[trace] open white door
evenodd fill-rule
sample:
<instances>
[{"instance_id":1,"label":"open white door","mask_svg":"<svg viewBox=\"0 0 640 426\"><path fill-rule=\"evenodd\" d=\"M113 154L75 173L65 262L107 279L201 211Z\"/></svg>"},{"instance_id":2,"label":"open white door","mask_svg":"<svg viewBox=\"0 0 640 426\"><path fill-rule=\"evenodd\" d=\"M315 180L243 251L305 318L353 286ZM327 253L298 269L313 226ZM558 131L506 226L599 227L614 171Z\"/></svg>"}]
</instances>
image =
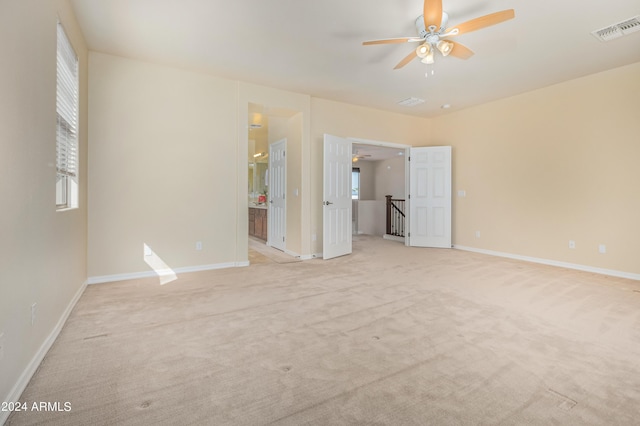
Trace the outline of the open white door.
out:
<instances>
[{"instance_id":1,"label":"open white door","mask_svg":"<svg viewBox=\"0 0 640 426\"><path fill-rule=\"evenodd\" d=\"M325 134L324 139L323 196L323 259L328 259L352 253L352 215L351 211L352 207L351 185L352 175L352 142L349 140Z\"/></svg>"},{"instance_id":2,"label":"open white door","mask_svg":"<svg viewBox=\"0 0 640 426\"><path fill-rule=\"evenodd\" d=\"M286 246L286 175L286 139L283 139L269 145L269 199L268 222L268 245L278 249L284 251Z\"/></svg>"},{"instance_id":3,"label":"open white door","mask_svg":"<svg viewBox=\"0 0 640 426\"><path fill-rule=\"evenodd\" d=\"M409 176L409 246L428 247L451 248L451 146L441 147L422 147L410 149Z\"/></svg>"}]
</instances>

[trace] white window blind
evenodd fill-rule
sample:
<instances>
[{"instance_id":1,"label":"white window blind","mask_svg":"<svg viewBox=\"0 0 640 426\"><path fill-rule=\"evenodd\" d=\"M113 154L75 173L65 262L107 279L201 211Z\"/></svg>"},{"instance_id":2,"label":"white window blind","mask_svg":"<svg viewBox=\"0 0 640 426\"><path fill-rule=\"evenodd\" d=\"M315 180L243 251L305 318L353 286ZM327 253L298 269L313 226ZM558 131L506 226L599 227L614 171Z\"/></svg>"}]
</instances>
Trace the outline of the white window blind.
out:
<instances>
[{"instance_id":1,"label":"white window blind","mask_svg":"<svg viewBox=\"0 0 640 426\"><path fill-rule=\"evenodd\" d=\"M58 22L57 31L57 109L56 162L56 204L58 208L64 208L77 207L78 179L78 61L77 56L63 29L62 25Z\"/></svg>"}]
</instances>

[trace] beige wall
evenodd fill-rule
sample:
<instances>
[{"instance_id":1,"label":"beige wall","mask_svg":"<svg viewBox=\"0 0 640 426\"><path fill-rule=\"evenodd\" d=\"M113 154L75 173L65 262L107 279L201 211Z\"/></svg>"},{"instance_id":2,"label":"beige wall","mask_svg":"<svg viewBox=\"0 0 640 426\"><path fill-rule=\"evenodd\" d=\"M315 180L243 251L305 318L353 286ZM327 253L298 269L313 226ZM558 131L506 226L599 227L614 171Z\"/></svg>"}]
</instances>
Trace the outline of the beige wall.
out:
<instances>
[{"instance_id":1,"label":"beige wall","mask_svg":"<svg viewBox=\"0 0 640 426\"><path fill-rule=\"evenodd\" d=\"M358 213L357 234L362 234L382 236L386 233L386 202L381 200L359 200L357 208Z\"/></svg>"},{"instance_id":2,"label":"beige wall","mask_svg":"<svg viewBox=\"0 0 640 426\"><path fill-rule=\"evenodd\" d=\"M375 161L375 200L386 200L386 195L391 195L396 199L404 199L406 187L405 160L405 156L398 156L385 160Z\"/></svg>"},{"instance_id":3,"label":"beige wall","mask_svg":"<svg viewBox=\"0 0 640 426\"><path fill-rule=\"evenodd\" d=\"M359 200L375 200L376 198L375 191L376 189L375 180L376 182L375 169L376 162L370 161L362 161L362 160L352 165L360 169L360 195Z\"/></svg>"},{"instance_id":4,"label":"beige wall","mask_svg":"<svg viewBox=\"0 0 640 426\"><path fill-rule=\"evenodd\" d=\"M4 1L0 1L0 56L4 59L0 71L0 146L1 194L4 201L0 218L0 260L0 334L4 334L3 358L0 364L0 401L17 401L22 387L59 330L60 323L86 282L87 157L87 48L67 1ZM79 208L56 213L55 197L56 117L56 36L58 18L62 22L78 56L80 65L79 158L80 197ZM36 321L31 325L31 306L36 302ZM6 413L0 413L0 424L4 419Z\"/></svg>"},{"instance_id":5,"label":"beige wall","mask_svg":"<svg viewBox=\"0 0 640 426\"><path fill-rule=\"evenodd\" d=\"M453 145L453 186L454 192L453 241L458 245L639 274L640 270L640 172L640 62L632 65L571 81L433 119L433 135L429 144ZM598 254L598 244L606 244L607 254ZM466 190L466 198L454 196L458 190ZM568 249L569 239L576 242L576 249ZM480 239L474 236L480 230Z\"/></svg>"},{"instance_id":6,"label":"beige wall","mask_svg":"<svg viewBox=\"0 0 640 426\"><path fill-rule=\"evenodd\" d=\"M286 197L287 209L286 216L287 220L286 247L287 251L293 254L308 254L309 249L303 250L302 243L302 236L303 232L302 225L302 198L300 194L301 190L303 173L302 166L302 143L303 117L302 113L298 113L287 120L287 151L286 155L287 163L287 193Z\"/></svg>"},{"instance_id":7,"label":"beige wall","mask_svg":"<svg viewBox=\"0 0 640 426\"><path fill-rule=\"evenodd\" d=\"M143 244L147 244L170 268L200 267L206 265L235 264L238 260L236 256L237 202L237 184L239 172L246 180L247 154L242 157L242 169L238 168L237 83L208 75L179 70L93 52L90 56L90 135L91 147L89 155L89 277L96 277L138 273L151 270L143 257ZM202 241L202 251L196 251L196 241ZM246 206L247 198L245 182L243 197Z\"/></svg>"}]
</instances>

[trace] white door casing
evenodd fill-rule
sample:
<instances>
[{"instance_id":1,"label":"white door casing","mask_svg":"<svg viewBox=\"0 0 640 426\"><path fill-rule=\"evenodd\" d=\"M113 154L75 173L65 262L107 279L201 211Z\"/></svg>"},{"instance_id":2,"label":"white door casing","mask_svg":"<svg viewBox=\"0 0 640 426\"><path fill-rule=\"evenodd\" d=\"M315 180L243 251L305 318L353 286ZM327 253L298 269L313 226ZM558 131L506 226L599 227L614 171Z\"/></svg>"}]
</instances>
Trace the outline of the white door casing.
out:
<instances>
[{"instance_id":1,"label":"white door casing","mask_svg":"<svg viewBox=\"0 0 640 426\"><path fill-rule=\"evenodd\" d=\"M446 145L441 147L427 147L411 148L409 167L409 235L408 240L410 246L425 247L451 248L451 147Z\"/></svg>"},{"instance_id":2,"label":"white door casing","mask_svg":"<svg viewBox=\"0 0 640 426\"><path fill-rule=\"evenodd\" d=\"M352 201L351 192L352 170L352 141L335 136L324 134L323 190L323 258L324 260L352 253Z\"/></svg>"},{"instance_id":3,"label":"white door casing","mask_svg":"<svg viewBox=\"0 0 640 426\"><path fill-rule=\"evenodd\" d=\"M286 247L286 143L286 139L282 139L269 145L269 161L268 218L268 245L277 249L284 251Z\"/></svg>"}]
</instances>

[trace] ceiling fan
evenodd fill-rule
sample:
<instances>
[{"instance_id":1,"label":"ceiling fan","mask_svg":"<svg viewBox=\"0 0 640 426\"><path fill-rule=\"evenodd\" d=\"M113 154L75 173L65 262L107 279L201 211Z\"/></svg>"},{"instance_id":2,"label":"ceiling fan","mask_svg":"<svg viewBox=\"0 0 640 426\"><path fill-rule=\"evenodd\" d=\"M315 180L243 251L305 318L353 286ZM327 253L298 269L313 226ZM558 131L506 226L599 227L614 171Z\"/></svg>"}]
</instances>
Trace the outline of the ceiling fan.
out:
<instances>
[{"instance_id":1,"label":"ceiling fan","mask_svg":"<svg viewBox=\"0 0 640 426\"><path fill-rule=\"evenodd\" d=\"M397 64L394 69L402 68L415 58L420 58L423 63L434 64L434 53L437 49L444 57L449 55L462 59L467 59L474 54L470 49L459 43L449 40L447 38L474 31L515 18L515 13L513 9L505 10L482 16L465 22L452 27L448 27L448 14L442 10L442 0L424 0L423 14L416 19L415 23L418 36L365 41L362 45L367 45L422 42L419 46Z\"/></svg>"},{"instance_id":2,"label":"ceiling fan","mask_svg":"<svg viewBox=\"0 0 640 426\"><path fill-rule=\"evenodd\" d=\"M362 159L368 158L372 156L369 154L359 154L358 150L357 152L356 150L352 155L352 162L354 163Z\"/></svg>"}]
</instances>

